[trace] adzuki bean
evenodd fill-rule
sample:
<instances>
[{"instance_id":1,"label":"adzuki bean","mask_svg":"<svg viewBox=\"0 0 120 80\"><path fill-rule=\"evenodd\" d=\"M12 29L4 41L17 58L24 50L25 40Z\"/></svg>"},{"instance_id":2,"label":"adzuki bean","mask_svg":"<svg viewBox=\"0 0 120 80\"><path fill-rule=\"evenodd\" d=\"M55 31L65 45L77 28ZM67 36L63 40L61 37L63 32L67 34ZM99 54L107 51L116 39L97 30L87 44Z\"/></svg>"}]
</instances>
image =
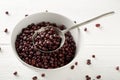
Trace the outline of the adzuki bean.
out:
<instances>
[{"instance_id":1,"label":"adzuki bean","mask_svg":"<svg viewBox=\"0 0 120 80\"><path fill-rule=\"evenodd\" d=\"M92 54L92 58L95 58L97 56L93 55Z\"/></svg>"},{"instance_id":2,"label":"adzuki bean","mask_svg":"<svg viewBox=\"0 0 120 80\"><path fill-rule=\"evenodd\" d=\"M85 33L87 30L87 28L84 28Z\"/></svg>"},{"instance_id":3,"label":"adzuki bean","mask_svg":"<svg viewBox=\"0 0 120 80\"><path fill-rule=\"evenodd\" d=\"M99 23L94 26L99 27L100 27L100 24Z\"/></svg>"},{"instance_id":4,"label":"adzuki bean","mask_svg":"<svg viewBox=\"0 0 120 80\"><path fill-rule=\"evenodd\" d=\"M17 76L17 72L16 70L13 74L13 75Z\"/></svg>"},{"instance_id":5,"label":"adzuki bean","mask_svg":"<svg viewBox=\"0 0 120 80\"><path fill-rule=\"evenodd\" d=\"M120 70L119 66L117 66L116 69L118 72Z\"/></svg>"},{"instance_id":6,"label":"adzuki bean","mask_svg":"<svg viewBox=\"0 0 120 80\"><path fill-rule=\"evenodd\" d=\"M78 65L78 62L75 62L75 65Z\"/></svg>"},{"instance_id":7,"label":"adzuki bean","mask_svg":"<svg viewBox=\"0 0 120 80\"><path fill-rule=\"evenodd\" d=\"M41 77L45 77L45 73L43 73L42 72Z\"/></svg>"},{"instance_id":8,"label":"adzuki bean","mask_svg":"<svg viewBox=\"0 0 120 80\"><path fill-rule=\"evenodd\" d=\"M85 76L86 80L91 80L91 77L88 75Z\"/></svg>"},{"instance_id":9,"label":"adzuki bean","mask_svg":"<svg viewBox=\"0 0 120 80\"><path fill-rule=\"evenodd\" d=\"M27 14L24 16L27 17L29 15Z\"/></svg>"},{"instance_id":10,"label":"adzuki bean","mask_svg":"<svg viewBox=\"0 0 120 80\"><path fill-rule=\"evenodd\" d=\"M9 15L9 12L7 11L4 13L7 15Z\"/></svg>"},{"instance_id":11,"label":"adzuki bean","mask_svg":"<svg viewBox=\"0 0 120 80\"><path fill-rule=\"evenodd\" d=\"M33 80L37 80L37 76L35 76L31 79Z\"/></svg>"},{"instance_id":12,"label":"adzuki bean","mask_svg":"<svg viewBox=\"0 0 120 80\"><path fill-rule=\"evenodd\" d=\"M6 34L8 31L7 27L4 31Z\"/></svg>"},{"instance_id":13,"label":"adzuki bean","mask_svg":"<svg viewBox=\"0 0 120 80\"><path fill-rule=\"evenodd\" d=\"M71 69L74 69L76 67L73 65L72 64Z\"/></svg>"},{"instance_id":14,"label":"adzuki bean","mask_svg":"<svg viewBox=\"0 0 120 80\"><path fill-rule=\"evenodd\" d=\"M88 58L86 64L89 65L91 65L91 60L89 59Z\"/></svg>"},{"instance_id":15,"label":"adzuki bean","mask_svg":"<svg viewBox=\"0 0 120 80\"><path fill-rule=\"evenodd\" d=\"M75 20L74 23L77 23Z\"/></svg>"},{"instance_id":16,"label":"adzuki bean","mask_svg":"<svg viewBox=\"0 0 120 80\"><path fill-rule=\"evenodd\" d=\"M97 75L96 77L97 79L101 79L101 75Z\"/></svg>"}]
</instances>

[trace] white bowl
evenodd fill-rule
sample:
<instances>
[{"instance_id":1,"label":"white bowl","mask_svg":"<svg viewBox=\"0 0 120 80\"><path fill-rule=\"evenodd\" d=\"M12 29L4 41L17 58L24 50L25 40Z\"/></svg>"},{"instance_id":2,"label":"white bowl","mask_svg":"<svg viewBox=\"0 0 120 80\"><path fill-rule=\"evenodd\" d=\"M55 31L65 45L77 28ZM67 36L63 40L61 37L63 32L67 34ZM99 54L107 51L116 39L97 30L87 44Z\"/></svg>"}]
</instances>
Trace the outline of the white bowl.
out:
<instances>
[{"instance_id":1,"label":"white bowl","mask_svg":"<svg viewBox=\"0 0 120 80\"><path fill-rule=\"evenodd\" d=\"M20 33L22 29L28 26L29 24L34 23L35 23L35 24L43 21L52 22L58 24L58 25L61 24L65 25L67 28L73 26L74 24L74 22L66 17L55 13L45 12L40 12L42 13L37 13L29 16L20 21L15 27L12 33L11 40L11 44L15 54L19 60L21 62L25 65L33 69L38 70L46 70L42 68L38 68L30 65L26 63L22 60L20 59L16 51L15 46L16 36ZM77 48L76 49L76 53L75 57L78 55L80 48L79 44L81 43L81 38L80 31L77 27L76 29L70 31L74 39L74 40L76 43ZM75 58L71 61L71 62L64 66L59 68L56 68L53 70L57 69L61 69L66 67L70 65L71 65L71 64ZM54 69L49 69L52 70Z\"/></svg>"}]
</instances>

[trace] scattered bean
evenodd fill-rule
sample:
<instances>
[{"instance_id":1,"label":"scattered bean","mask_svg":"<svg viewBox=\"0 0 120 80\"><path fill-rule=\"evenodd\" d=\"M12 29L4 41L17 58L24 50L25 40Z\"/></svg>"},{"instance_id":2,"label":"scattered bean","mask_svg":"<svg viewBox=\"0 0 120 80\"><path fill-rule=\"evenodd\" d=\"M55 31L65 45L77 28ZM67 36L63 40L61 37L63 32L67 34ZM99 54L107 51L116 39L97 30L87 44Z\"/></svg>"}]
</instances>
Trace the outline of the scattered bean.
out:
<instances>
[{"instance_id":1,"label":"scattered bean","mask_svg":"<svg viewBox=\"0 0 120 80\"><path fill-rule=\"evenodd\" d=\"M118 72L120 70L119 66L117 66L116 69Z\"/></svg>"},{"instance_id":2,"label":"scattered bean","mask_svg":"<svg viewBox=\"0 0 120 80\"><path fill-rule=\"evenodd\" d=\"M91 60L89 58L87 61L87 65L91 65Z\"/></svg>"},{"instance_id":3,"label":"scattered bean","mask_svg":"<svg viewBox=\"0 0 120 80\"><path fill-rule=\"evenodd\" d=\"M97 79L101 79L101 75L97 75L96 77Z\"/></svg>"},{"instance_id":4,"label":"scattered bean","mask_svg":"<svg viewBox=\"0 0 120 80\"><path fill-rule=\"evenodd\" d=\"M86 80L91 80L91 77L88 75L85 76Z\"/></svg>"},{"instance_id":5,"label":"scattered bean","mask_svg":"<svg viewBox=\"0 0 120 80\"><path fill-rule=\"evenodd\" d=\"M7 11L4 13L7 15L9 15L9 12Z\"/></svg>"},{"instance_id":6,"label":"scattered bean","mask_svg":"<svg viewBox=\"0 0 120 80\"><path fill-rule=\"evenodd\" d=\"M96 23L96 27L100 27L100 26L99 22L97 25Z\"/></svg>"},{"instance_id":7,"label":"scattered bean","mask_svg":"<svg viewBox=\"0 0 120 80\"><path fill-rule=\"evenodd\" d=\"M6 34L8 31L7 27L4 31Z\"/></svg>"},{"instance_id":8,"label":"scattered bean","mask_svg":"<svg viewBox=\"0 0 120 80\"><path fill-rule=\"evenodd\" d=\"M75 65L78 65L78 62L75 62Z\"/></svg>"},{"instance_id":9,"label":"scattered bean","mask_svg":"<svg viewBox=\"0 0 120 80\"><path fill-rule=\"evenodd\" d=\"M72 64L71 69L74 69L76 67L73 65Z\"/></svg>"},{"instance_id":10,"label":"scattered bean","mask_svg":"<svg viewBox=\"0 0 120 80\"><path fill-rule=\"evenodd\" d=\"M87 28L84 28L85 33L87 30Z\"/></svg>"},{"instance_id":11,"label":"scattered bean","mask_svg":"<svg viewBox=\"0 0 120 80\"><path fill-rule=\"evenodd\" d=\"M16 76L17 76L17 72L16 70L13 74Z\"/></svg>"},{"instance_id":12,"label":"scattered bean","mask_svg":"<svg viewBox=\"0 0 120 80\"><path fill-rule=\"evenodd\" d=\"M95 58L97 56L93 55L92 54L92 58Z\"/></svg>"},{"instance_id":13,"label":"scattered bean","mask_svg":"<svg viewBox=\"0 0 120 80\"><path fill-rule=\"evenodd\" d=\"M31 79L36 80L37 80L37 76L35 76Z\"/></svg>"},{"instance_id":14,"label":"scattered bean","mask_svg":"<svg viewBox=\"0 0 120 80\"><path fill-rule=\"evenodd\" d=\"M77 23L75 20L74 23Z\"/></svg>"},{"instance_id":15,"label":"scattered bean","mask_svg":"<svg viewBox=\"0 0 120 80\"><path fill-rule=\"evenodd\" d=\"M24 16L27 17L29 15L27 14Z\"/></svg>"},{"instance_id":16,"label":"scattered bean","mask_svg":"<svg viewBox=\"0 0 120 80\"><path fill-rule=\"evenodd\" d=\"M43 73L42 72L41 77L45 77L45 73Z\"/></svg>"}]
</instances>

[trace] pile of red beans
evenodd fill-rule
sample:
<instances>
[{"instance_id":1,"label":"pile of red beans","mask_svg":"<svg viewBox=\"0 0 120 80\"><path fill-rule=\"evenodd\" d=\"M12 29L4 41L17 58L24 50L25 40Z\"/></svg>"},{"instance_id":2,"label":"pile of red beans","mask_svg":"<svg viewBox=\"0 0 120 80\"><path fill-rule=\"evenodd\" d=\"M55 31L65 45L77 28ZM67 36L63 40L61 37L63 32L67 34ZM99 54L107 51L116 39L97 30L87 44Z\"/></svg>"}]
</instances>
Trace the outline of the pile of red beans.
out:
<instances>
[{"instance_id":1,"label":"pile of red beans","mask_svg":"<svg viewBox=\"0 0 120 80\"><path fill-rule=\"evenodd\" d=\"M64 30L66 27L63 25L56 25L55 23L45 22L41 22L37 24L35 24L33 23L29 25L25 28L23 28L21 32L17 35L15 44L16 50L20 58L26 63L35 67L47 69L56 68L61 67L69 63L74 58L76 50L76 44L70 32L67 32L65 35L65 42L63 46L58 50L54 52L48 53L40 52L40 51L37 46L33 45L33 41L32 37L35 31L41 28L42 27L50 26L60 28L58 29ZM44 44L43 46L41 46L43 48L41 49L48 50L52 50L57 48L60 44L61 39L57 34L53 35L54 31L53 29L53 33L49 34L50 33L49 31L45 32L45 35L38 35L40 36L44 36L43 40ZM48 40L45 41L45 37L48 37ZM40 45L42 44L37 43L37 42L36 40L36 44ZM39 42L43 39L37 38L41 40L37 41ZM53 28L48 29L51 31L52 29ZM47 46L51 46L49 49ZM44 45L48 45L46 46L44 46Z\"/></svg>"}]
</instances>

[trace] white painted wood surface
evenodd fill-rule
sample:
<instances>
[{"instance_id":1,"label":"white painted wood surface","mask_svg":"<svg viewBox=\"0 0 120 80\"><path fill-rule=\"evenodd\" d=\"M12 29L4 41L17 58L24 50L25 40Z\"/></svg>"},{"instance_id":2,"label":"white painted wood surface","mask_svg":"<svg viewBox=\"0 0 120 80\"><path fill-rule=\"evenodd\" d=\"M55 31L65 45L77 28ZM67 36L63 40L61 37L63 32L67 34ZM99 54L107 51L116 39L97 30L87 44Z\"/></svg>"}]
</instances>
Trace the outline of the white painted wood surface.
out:
<instances>
[{"instance_id":1,"label":"white painted wood surface","mask_svg":"<svg viewBox=\"0 0 120 80\"><path fill-rule=\"evenodd\" d=\"M120 35L119 37L120 31L120 0L58 0L60 1L54 0L0 0L0 48L1 46L2 50L0 53L0 80L32 80L31 78L35 75L39 77L39 80L43 79L44 80L85 80L85 75L87 74L91 76L92 78L96 78L94 77L99 74L103 76L101 80L120 80L120 72L116 71L115 68L116 66L120 66ZM14 27L21 19L23 19L25 14L29 15L38 12L42 12L46 10L61 14L70 18L74 21L75 19L77 22L81 22L105 12L112 11L114 10L116 12L114 15L110 16L100 19L82 27L81 28L84 38L82 38L84 42L83 46L85 47L83 49L76 60L77 61L79 61L79 66L75 68L72 72L69 68L64 70L51 72L47 73L45 78L40 78L40 74L44 72L45 73L44 71L39 72L39 73L32 70L21 64L16 58L11 48L10 43L11 34ZM86 59L91 59L92 61L92 65L90 66L86 65ZM17 77L13 76L13 71L18 71L19 76ZM101 28L100 29L95 27L96 22L101 24ZM4 33L4 28L8 28L9 32L8 34ZM92 59L91 57L92 53L96 55L96 59ZM10 16L5 15L5 11L9 11L10 15ZM88 32L84 32L84 27L88 27Z\"/></svg>"}]
</instances>

